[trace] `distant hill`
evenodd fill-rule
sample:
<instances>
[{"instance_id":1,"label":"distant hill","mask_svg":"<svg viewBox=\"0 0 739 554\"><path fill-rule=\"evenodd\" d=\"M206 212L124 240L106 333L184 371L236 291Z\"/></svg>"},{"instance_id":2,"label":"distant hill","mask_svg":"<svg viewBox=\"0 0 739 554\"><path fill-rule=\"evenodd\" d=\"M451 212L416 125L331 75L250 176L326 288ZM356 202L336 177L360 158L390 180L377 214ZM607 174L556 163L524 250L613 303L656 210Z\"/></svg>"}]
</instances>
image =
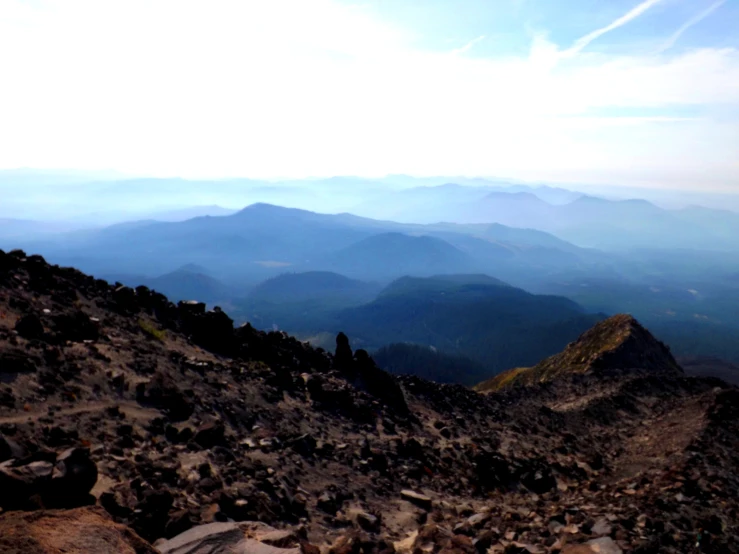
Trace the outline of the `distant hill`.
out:
<instances>
[{"instance_id":1,"label":"distant hill","mask_svg":"<svg viewBox=\"0 0 739 554\"><path fill-rule=\"evenodd\" d=\"M353 208L352 212L369 217L414 223L460 222L464 223L496 221L490 219L491 212L501 216L506 216L503 204L510 198L527 199L545 205L559 205L571 202L580 197L581 193L548 186L534 186L487 180L449 177L450 178L433 178L423 186L412 186L399 191L389 192L379 197L362 202ZM496 208L494 201L496 197L502 201Z\"/></svg>"},{"instance_id":2,"label":"distant hill","mask_svg":"<svg viewBox=\"0 0 739 554\"><path fill-rule=\"evenodd\" d=\"M174 300L197 300L203 302L210 303L229 300L237 293L232 289L213 277L181 267L179 270L148 280L144 283L148 287L161 292Z\"/></svg>"},{"instance_id":3,"label":"distant hill","mask_svg":"<svg viewBox=\"0 0 739 554\"><path fill-rule=\"evenodd\" d=\"M439 273L447 273L468 271L479 266L476 260L442 239L428 236L412 236L400 233L382 233L364 239L327 257L321 264L329 268L347 275L360 276L371 279L385 279L404 274L427 276Z\"/></svg>"},{"instance_id":4,"label":"distant hill","mask_svg":"<svg viewBox=\"0 0 739 554\"><path fill-rule=\"evenodd\" d=\"M323 300L327 298L346 297L359 300L369 300L374 297L379 290L379 286L370 283L348 278L340 274L324 271L316 271L300 273L286 273L270 279L257 286L249 293L248 298L255 301L278 303L303 302L314 300Z\"/></svg>"},{"instance_id":5,"label":"distant hill","mask_svg":"<svg viewBox=\"0 0 739 554\"><path fill-rule=\"evenodd\" d=\"M321 271L298 273L286 273L267 280L253 288L244 298L233 299L231 313L237 321L247 321L257 328L270 328L274 326L296 332L311 332L329 324L334 313L342 309L372 301L381 288L378 284L351 279L336 273Z\"/></svg>"},{"instance_id":6,"label":"distant hill","mask_svg":"<svg viewBox=\"0 0 739 554\"><path fill-rule=\"evenodd\" d=\"M473 275L469 276L418 278L406 277L393 282L373 302L338 312L332 327L323 331L344 330L352 336L356 344L372 350L392 343L405 342L431 346L443 353L466 356L483 365L490 374L518 365L533 363L558 351L604 316L587 313L575 303L560 297L533 295L494 279Z\"/></svg>"},{"instance_id":7,"label":"distant hill","mask_svg":"<svg viewBox=\"0 0 739 554\"><path fill-rule=\"evenodd\" d=\"M739 328L735 325L720 324L696 319L692 321L654 321L649 326L659 338L669 344L676 355L681 357L698 356L702 357L707 356L719 358L735 364L739 364Z\"/></svg>"},{"instance_id":8,"label":"distant hill","mask_svg":"<svg viewBox=\"0 0 739 554\"><path fill-rule=\"evenodd\" d=\"M516 367L476 386L476 391L489 392L516 385L532 385L554 379L561 375L582 374L604 370L625 370L637 368L647 371L679 375L683 372L666 345L658 340L631 316L622 313L600 322L583 334L574 342L569 344L563 351L544 360L532 367Z\"/></svg>"},{"instance_id":9,"label":"distant hill","mask_svg":"<svg viewBox=\"0 0 739 554\"><path fill-rule=\"evenodd\" d=\"M198 217L211 216L225 216L234 214L237 210L230 209L215 205L209 205L207 206L194 206L163 211L155 212L147 214L147 218L153 220L163 222L173 222L184 221Z\"/></svg>"},{"instance_id":10,"label":"distant hill","mask_svg":"<svg viewBox=\"0 0 739 554\"><path fill-rule=\"evenodd\" d=\"M702 207L691 207L675 210L668 210L642 199L615 200L551 188L539 188L522 185L503 187L490 186L470 187L449 183L440 186L416 187L394 193L387 197L357 206L357 213L411 223L432 223L445 222L463 224L497 223L512 227L536 229L554 234L558 237L582 247L621 250L637 248L705 248L738 250L735 238L739 230L739 213Z\"/></svg>"},{"instance_id":11,"label":"distant hill","mask_svg":"<svg viewBox=\"0 0 739 554\"><path fill-rule=\"evenodd\" d=\"M678 361L688 375L700 377L714 377L719 378L733 385L739 385L739 365L734 364L713 356L693 356L689 357L679 357Z\"/></svg>"},{"instance_id":12,"label":"distant hill","mask_svg":"<svg viewBox=\"0 0 739 554\"><path fill-rule=\"evenodd\" d=\"M557 208L541 199L531 192L518 192L496 191L487 195L479 200L464 207L465 213L459 216L465 218L465 222L476 223L489 223L493 222L516 227L526 226L529 222L537 221L539 225L544 225L555 212Z\"/></svg>"},{"instance_id":13,"label":"distant hill","mask_svg":"<svg viewBox=\"0 0 739 554\"><path fill-rule=\"evenodd\" d=\"M111 281L117 281L132 287L143 285L164 294L175 301L186 300L195 300L209 304L226 302L239 292L209 275L205 274L205 269L193 264L190 264L172 272L156 277L151 277L121 274L101 275L101 278Z\"/></svg>"},{"instance_id":14,"label":"distant hill","mask_svg":"<svg viewBox=\"0 0 739 554\"><path fill-rule=\"evenodd\" d=\"M378 366L394 374L415 375L439 383L459 383L465 385L475 384L489 375L489 371L482 364L462 355L456 355L440 352L429 346L404 343L396 343L383 347L371 354Z\"/></svg>"}]
</instances>

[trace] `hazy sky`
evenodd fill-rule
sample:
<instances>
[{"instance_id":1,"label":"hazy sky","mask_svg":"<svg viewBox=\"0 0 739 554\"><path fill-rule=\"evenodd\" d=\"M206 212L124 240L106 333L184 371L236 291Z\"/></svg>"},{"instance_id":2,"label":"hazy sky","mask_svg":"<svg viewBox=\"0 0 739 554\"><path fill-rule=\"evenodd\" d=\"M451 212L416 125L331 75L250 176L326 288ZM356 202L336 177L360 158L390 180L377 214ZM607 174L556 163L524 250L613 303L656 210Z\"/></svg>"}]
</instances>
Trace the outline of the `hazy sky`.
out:
<instances>
[{"instance_id":1,"label":"hazy sky","mask_svg":"<svg viewBox=\"0 0 739 554\"><path fill-rule=\"evenodd\" d=\"M350 174L375 175L390 173L480 175L695 188L739 188L739 0L391 0L24 0L0 0L0 167L107 169L153 175L266 177Z\"/></svg>"}]
</instances>

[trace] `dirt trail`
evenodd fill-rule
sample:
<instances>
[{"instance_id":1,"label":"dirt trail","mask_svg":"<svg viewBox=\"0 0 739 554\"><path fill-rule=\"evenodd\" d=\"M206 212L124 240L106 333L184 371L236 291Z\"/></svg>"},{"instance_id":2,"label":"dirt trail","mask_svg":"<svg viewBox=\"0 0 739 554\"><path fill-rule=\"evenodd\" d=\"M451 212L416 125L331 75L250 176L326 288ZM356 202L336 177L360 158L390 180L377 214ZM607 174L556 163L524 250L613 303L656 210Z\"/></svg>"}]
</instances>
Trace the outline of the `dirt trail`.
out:
<instances>
[{"instance_id":1,"label":"dirt trail","mask_svg":"<svg viewBox=\"0 0 739 554\"><path fill-rule=\"evenodd\" d=\"M664 468L675 465L677 458L684 457L688 445L696 439L706 426L706 407L711 405L709 398L714 393L708 393L696 398L692 398L664 415L644 421L639 427L633 428L634 434L623 441L623 450L619 457L614 477L618 480L632 478L641 473Z\"/></svg>"}]
</instances>

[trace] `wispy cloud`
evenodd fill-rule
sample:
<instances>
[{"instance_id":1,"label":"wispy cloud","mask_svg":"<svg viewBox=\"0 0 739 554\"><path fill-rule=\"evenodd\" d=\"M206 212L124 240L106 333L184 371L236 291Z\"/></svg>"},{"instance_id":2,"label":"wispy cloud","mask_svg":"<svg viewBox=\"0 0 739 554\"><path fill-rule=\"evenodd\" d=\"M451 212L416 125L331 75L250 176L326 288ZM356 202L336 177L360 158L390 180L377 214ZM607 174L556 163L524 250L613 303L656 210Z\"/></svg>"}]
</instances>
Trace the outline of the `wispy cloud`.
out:
<instances>
[{"instance_id":1,"label":"wispy cloud","mask_svg":"<svg viewBox=\"0 0 739 554\"><path fill-rule=\"evenodd\" d=\"M562 56L569 57L578 53L592 42L601 36L609 32L619 28L635 19L663 0L646 0L635 7L625 14L608 25L598 29L580 38L568 49L562 52Z\"/></svg>"},{"instance_id":2,"label":"wispy cloud","mask_svg":"<svg viewBox=\"0 0 739 554\"><path fill-rule=\"evenodd\" d=\"M724 4L726 0L719 0L689 20L679 28L662 44L658 51L659 52L663 52L673 47L683 33L709 16Z\"/></svg>"},{"instance_id":3,"label":"wispy cloud","mask_svg":"<svg viewBox=\"0 0 739 554\"><path fill-rule=\"evenodd\" d=\"M485 34L472 40L462 47L453 50L452 53L457 55L464 53L468 51L476 44L481 41L485 39Z\"/></svg>"}]
</instances>

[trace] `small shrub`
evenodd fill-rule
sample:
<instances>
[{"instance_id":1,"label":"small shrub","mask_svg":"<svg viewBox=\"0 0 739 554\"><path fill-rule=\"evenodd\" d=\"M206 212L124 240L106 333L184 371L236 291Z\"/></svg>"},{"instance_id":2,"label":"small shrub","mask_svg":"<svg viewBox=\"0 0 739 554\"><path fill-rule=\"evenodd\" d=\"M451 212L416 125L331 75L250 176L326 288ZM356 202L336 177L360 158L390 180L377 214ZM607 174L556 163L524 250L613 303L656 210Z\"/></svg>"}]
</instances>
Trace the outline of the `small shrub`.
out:
<instances>
[{"instance_id":1,"label":"small shrub","mask_svg":"<svg viewBox=\"0 0 739 554\"><path fill-rule=\"evenodd\" d=\"M163 342L166 337L166 331L155 327L151 322L141 319L138 322L139 326L146 335L153 339Z\"/></svg>"}]
</instances>

